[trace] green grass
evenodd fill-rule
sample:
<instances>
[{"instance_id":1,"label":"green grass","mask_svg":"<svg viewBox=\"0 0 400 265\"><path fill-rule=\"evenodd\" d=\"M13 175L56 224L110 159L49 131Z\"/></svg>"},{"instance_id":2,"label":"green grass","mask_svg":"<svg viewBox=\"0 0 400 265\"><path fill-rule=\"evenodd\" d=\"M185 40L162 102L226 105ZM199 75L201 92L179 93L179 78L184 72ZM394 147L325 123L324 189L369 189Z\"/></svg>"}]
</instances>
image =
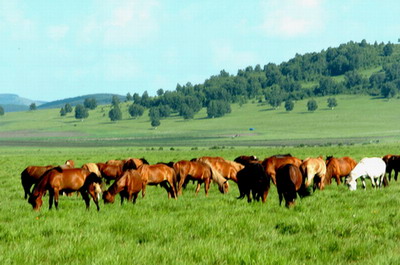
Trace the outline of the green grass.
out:
<instances>
[{"instance_id":1,"label":"green grass","mask_svg":"<svg viewBox=\"0 0 400 265\"><path fill-rule=\"evenodd\" d=\"M83 121L76 120L71 113L66 117L60 117L57 109L12 113L8 113L0 119L0 145L38 145L79 146L83 144L87 146L95 146L99 145L108 146L116 145L125 146L213 146L242 146L299 145L351 143L386 142L400 141L400 122L398 114L400 109L399 99L387 100L365 96L351 96L341 95L336 97L339 105L332 111L327 106L326 97L316 98L319 108L313 113L306 111L307 100L296 101L294 111L286 112L283 106L275 111L268 105L248 103L242 106L232 105L232 113L222 118L207 119L205 108L196 115L194 120L186 121L176 115L161 121L161 125L156 129L151 128L147 113L137 119L129 118L126 104L122 105L123 115L123 120L116 122L109 121L108 114L109 106L100 106L95 110L90 112L89 118ZM253 127L255 131L248 131Z\"/></svg>"},{"instance_id":2,"label":"green grass","mask_svg":"<svg viewBox=\"0 0 400 265\"><path fill-rule=\"evenodd\" d=\"M222 196L214 185L207 198L202 189L198 196L194 196L194 185L190 184L178 200L168 200L166 192L159 187L149 187L145 199L139 198L136 205L128 204L120 206L118 199L114 205L100 205L101 209L98 213L92 203L89 211L85 211L84 202L80 197L61 197L58 210L48 210L47 196L40 212L34 212L29 204L24 200L19 174L28 165L60 164L69 159L74 159L78 167L87 162L100 162L115 158L144 157L151 163L162 161L176 161L204 155L219 155L231 160L241 154L254 154L262 158L276 153L291 153L301 158L323 154L349 155L359 159L365 156L381 156L387 153L398 153L400 144L384 144L380 143L348 146L243 148L211 150L205 146L193 151L188 147L177 147L173 150L151 150L147 148L127 147L88 148L3 147L0 156L0 181L2 197L0 207L0 264L7 264L182 264L396 264L400 263L400 227L398 206L400 202L400 183L392 182L389 187L381 190L374 190L368 185L367 190L348 191L345 186L330 185L323 191L317 191L310 197L297 201L296 208L288 209L279 206L276 188L272 187L266 204L256 203L249 204L244 200L237 200L238 193L236 184L231 183L229 193Z\"/></svg>"}]
</instances>

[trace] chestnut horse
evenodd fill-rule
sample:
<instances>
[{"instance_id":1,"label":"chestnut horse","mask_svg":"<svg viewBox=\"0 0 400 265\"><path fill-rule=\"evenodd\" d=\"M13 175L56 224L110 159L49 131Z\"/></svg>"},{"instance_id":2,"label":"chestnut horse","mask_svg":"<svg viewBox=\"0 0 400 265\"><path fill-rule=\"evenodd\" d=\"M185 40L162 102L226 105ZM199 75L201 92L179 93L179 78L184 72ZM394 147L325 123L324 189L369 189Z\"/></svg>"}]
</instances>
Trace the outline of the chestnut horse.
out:
<instances>
[{"instance_id":1,"label":"chestnut horse","mask_svg":"<svg viewBox=\"0 0 400 265\"><path fill-rule=\"evenodd\" d=\"M114 164L96 163L98 164L96 164L101 174L102 178L104 178L105 179L107 184L110 184L111 180L114 180L121 176L123 172L122 167L119 166Z\"/></svg>"},{"instance_id":2,"label":"chestnut horse","mask_svg":"<svg viewBox=\"0 0 400 265\"><path fill-rule=\"evenodd\" d=\"M280 206L284 197L285 201L285 206L289 208L295 204L295 200L297 197L297 192L301 198L302 197L309 195L309 194L306 188L303 176L300 170L297 166L291 164L287 164L277 169L276 174L276 180L277 184L276 184L279 197L279 202Z\"/></svg>"},{"instance_id":3,"label":"chestnut horse","mask_svg":"<svg viewBox=\"0 0 400 265\"><path fill-rule=\"evenodd\" d=\"M142 186L143 182L141 174L136 170L126 170L121 177L114 181L114 183L110 186L108 190L103 193L103 197L104 203L114 203L115 195L119 193L121 198L121 206L123 203L124 198L135 203L138 196L138 193L142 190Z\"/></svg>"},{"instance_id":4,"label":"chestnut horse","mask_svg":"<svg viewBox=\"0 0 400 265\"><path fill-rule=\"evenodd\" d=\"M220 173L214 169L208 162L190 161L182 160L174 163L174 169L177 174L177 178L179 182L178 189L178 194L181 195L182 193L182 187L191 179L197 181L197 185L195 193L197 195L203 182L205 185L205 193L207 197L211 181L212 180L218 184L221 193L226 193L226 180L222 177Z\"/></svg>"},{"instance_id":5,"label":"chestnut horse","mask_svg":"<svg viewBox=\"0 0 400 265\"><path fill-rule=\"evenodd\" d=\"M68 169L62 169L61 167L57 167L48 171L35 186L35 187L28 201L32 205L34 210L40 210L42 203L42 197L48 189L49 193L49 209L52 209L53 201L57 210L58 206L59 193L62 191L70 192L75 191L79 191L86 204L86 208L89 209L90 199L88 193L89 193L96 205L98 211L99 211L98 198L98 194L101 192L100 185L102 181L95 173L92 173L87 170L78 168Z\"/></svg>"},{"instance_id":6,"label":"chestnut horse","mask_svg":"<svg viewBox=\"0 0 400 265\"><path fill-rule=\"evenodd\" d=\"M328 156L326 160L326 171L325 184L331 184L332 182L332 178L335 178L338 186L342 181L343 176L345 178L350 174L351 170L355 167L357 163L354 159L350 157L345 156L347 157L336 158L332 156Z\"/></svg>"},{"instance_id":7,"label":"chestnut horse","mask_svg":"<svg viewBox=\"0 0 400 265\"><path fill-rule=\"evenodd\" d=\"M21 181L24 191L24 198L27 199L31 194L31 189L33 185L37 184L44 173L51 169L55 167L56 166L50 165L46 166L29 166L26 168L24 170L21 174ZM74 166L74 161L72 160L67 160L64 165L60 166L63 168L73 168Z\"/></svg>"},{"instance_id":8,"label":"chestnut horse","mask_svg":"<svg viewBox=\"0 0 400 265\"><path fill-rule=\"evenodd\" d=\"M177 196L176 187L176 174L174 169L164 164L157 164L153 165L143 164L136 170L141 174L143 182L142 193L142 197L144 197L146 192L146 185L157 185L159 184L166 189L168 194L168 198L175 198L175 200Z\"/></svg>"},{"instance_id":9,"label":"chestnut horse","mask_svg":"<svg viewBox=\"0 0 400 265\"><path fill-rule=\"evenodd\" d=\"M325 185L326 167L325 161L324 161L322 157L317 157L319 158L306 158L302 163L300 166L300 170L303 175L306 188L308 188L311 184L313 181L313 188L314 192L317 187L321 190L323 190Z\"/></svg>"},{"instance_id":10,"label":"chestnut horse","mask_svg":"<svg viewBox=\"0 0 400 265\"><path fill-rule=\"evenodd\" d=\"M266 173L263 166L258 163L249 163L241 170L237 174L237 182L240 194L236 199L242 199L246 196L249 203L252 201L252 195L257 202L261 198L263 203L265 203L267 197L269 192L270 186L270 177Z\"/></svg>"},{"instance_id":11,"label":"chestnut horse","mask_svg":"<svg viewBox=\"0 0 400 265\"><path fill-rule=\"evenodd\" d=\"M263 160L262 164L267 174L271 179L275 186L276 184L276 170L281 167L287 164L292 164L296 166L300 166L302 162L299 158L293 157L289 154L285 155L275 155L267 158Z\"/></svg>"},{"instance_id":12,"label":"chestnut horse","mask_svg":"<svg viewBox=\"0 0 400 265\"><path fill-rule=\"evenodd\" d=\"M130 169L135 169L139 168L142 164L150 164L143 158L139 158L141 159L135 158L126 158L128 159L120 160L108 160L106 163L106 164L111 165L115 165L120 167L122 171L124 171Z\"/></svg>"}]
</instances>

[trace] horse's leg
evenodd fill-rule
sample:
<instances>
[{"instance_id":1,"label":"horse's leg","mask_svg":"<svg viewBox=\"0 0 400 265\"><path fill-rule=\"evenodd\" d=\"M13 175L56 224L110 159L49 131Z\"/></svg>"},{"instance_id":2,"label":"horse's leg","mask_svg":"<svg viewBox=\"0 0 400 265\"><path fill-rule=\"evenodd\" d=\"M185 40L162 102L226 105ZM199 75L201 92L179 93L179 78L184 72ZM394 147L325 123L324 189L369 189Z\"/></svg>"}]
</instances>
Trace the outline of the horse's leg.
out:
<instances>
[{"instance_id":1,"label":"horse's leg","mask_svg":"<svg viewBox=\"0 0 400 265\"><path fill-rule=\"evenodd\" d=\"M89 193L93 200L97 208L97 212L98 211L100 210L98 202L98 198L94 192L89 191ZM80 191L76 192L79 193L79 192Z\"/></svg>"},{"instance_id":2,"label":"horse's leg","mask_svg":"<svg viewBox=\"0 0 400 265\"><path fill-rule=\"evenodd\" d=\"M205 182L204 186L205 184L205 190L206 196L208 196L208 192L210 187L211 179L212 178L208 178Z\"/></svg>"},{"instance_id":3,"label":"horse's leg","mask_svg":"<svg viewBox=\"0 0 400 265\"><path fill-rule=\"evenodd\" d=\"M54 192L53 196L54 194L54 203L57 211L58 209L58 205L59 195L59 191L58 189L54 189L53 192Z\"/></svg>"},{"instance_id":4,"label":"horse's leg","mask_svg":"<svg viewBox=\"0 0 400 265\"><path fill-rule=\"evenodd\" d=\"M201 185L200 181L198 181L195 192L196 196L197 196L199 191L201 187ZM205 184L206 194L207 196L207 191L206 186Z\"/></svg>"},{"instance_id":5,"label":"horse's leg","mask_svg":"<svg viewBox=\"0 0 400 265\"><path fill-rule=\"evenodd\" d=\"M396 182L397 180L398 175L398 171L396 168L395 170L395 175L394 178Z\"/></svg>"},{"instance_id":6,"label":"horse's leg","mask_svg":"<svg viewBox=\"0 0 400 265\"><path fill-rule=\"evenodd\" d=\"M280 207L283 199L283 195L282 192L279 192L278 190L279 198L279 203Z\"/></svg>"},{"instance_id":7,"label":"horse's leg","mask_svg":"<svg viewBox=\"0 0 400 265\"><path fill-rule=\"evenodd\" d=\"M90 203L90 199L88 194L87 191L81 190L81 194L84 201L85 201L86 209L89 210Z\"/></svg>"},{"instance_id":8,"label":"horse's leg","mask_svg":"<svg viewBox=\"0 0 400 265\"><path fill-rule=\"evenodd\" d=\"M135 204L136 202L137 196L138 198L138 193L134 193L133 196L132 203Z\"/></svg>"},{"instance_id":9,"label":"horse's leg","mask_svg":"<svg viewBox=\"0 0 400 265\"><path fill-rule=\"evenodd\" d=\"M182 195L182 189L185 182L185 178L187 177L182 174L180 174L180 178L178 186L178 195Z\"/></svg>"},{"instance_id":10,"label":"horse's leg","mask_svg":"<svg viewBox=\"0 0 400 265\"><path fill-rule=\"evenodd\" d=\"M175 188L173 184L173 182L174 181L170 180L168 182L171 188L171 189L170 191L173 198L177 199L177 193Z\"/></svg>"},{"instance_id":11,"label":"horse's leg","mask_svg":"<svg viewBox=\"0 0 400 265\"><path fill-rule=\"evenodd\" d=\"M364 191L366 188L365 178L361 177L362 181L362 184Z\"/></svg>"},{"instance_id":12,"label":"horse's leg","mask_svg":"<svg viewBox=\"0 0 400 265\"><path fill-rule=\"evenodd\" d=\"M142 198L144 198L146 193L146 190L147 182L143 182L142 185Z\"/></svg>"},{"instance_id":13,"label":"horse's leg","mask_svg":"<svg viewBox=\"0 0 400 265\"><path fill-rule=\"evenodd\" d=\"M370 177L371 181L371 183L372 187L376 189L376 187L379 183L379 181L375 182L375 178L374 177Z\"/></svg>"},{"instance_id":14,"label":"horse's leg","mask_svg":"<svg viewBox=\"0 0 400 265\"><path fill-rule=\"evenodd\" d=\"M53 204L54 196L54 191L50 189L49 192L49 210L51 210Z\"/></svg>"}]
</instances>

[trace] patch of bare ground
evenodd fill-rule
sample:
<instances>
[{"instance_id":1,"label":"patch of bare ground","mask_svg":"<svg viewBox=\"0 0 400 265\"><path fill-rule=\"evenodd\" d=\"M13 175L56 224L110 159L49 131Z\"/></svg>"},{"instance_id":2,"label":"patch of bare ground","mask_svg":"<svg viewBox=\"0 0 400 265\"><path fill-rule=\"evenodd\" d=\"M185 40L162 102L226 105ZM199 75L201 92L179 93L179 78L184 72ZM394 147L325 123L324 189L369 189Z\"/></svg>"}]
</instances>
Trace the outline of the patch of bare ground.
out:
<instances>
[{"instance_id":1,"label":"patch of bare ground","mask_svg":"<svg viewBox=\"0 0 400 265\"><path fill-rule=\"evenodd\" d=\"M17 131L10 131L0 132L0 138L25 138L30 137L28 138L54 137L75 137L86 136L87 134L79 132L61 131L63 132L47 132L32 130L21 130Z\"/></svg>"}]
</instances>

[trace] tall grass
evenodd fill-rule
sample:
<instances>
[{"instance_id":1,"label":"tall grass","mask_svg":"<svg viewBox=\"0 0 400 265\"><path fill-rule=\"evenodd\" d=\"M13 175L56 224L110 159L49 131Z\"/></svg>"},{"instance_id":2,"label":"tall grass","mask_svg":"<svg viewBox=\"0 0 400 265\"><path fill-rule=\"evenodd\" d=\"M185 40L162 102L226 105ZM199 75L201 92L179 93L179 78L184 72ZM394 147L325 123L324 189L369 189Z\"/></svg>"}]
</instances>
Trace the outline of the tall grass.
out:
<instances>
[{"instance_id":1,"label":"tall grass","mask_svg":"<svg viewBox=\"0 0 400 265\"><path fill-rule=\"evenodd\" d=\"M210 149L201 147L197 150L175 147L175 150L147 150L143 148L124 147L116 148L2 148L0 155L0 188L2 196L0 202L0 264L61 264L65 263L84 264L241 264L398 264L400 260L400 215L398 211L400 184L393 182L385 189L373 190L369 184L366 191L349 192L345 186L330 185L323 191L317 191L310 197L297 201L297 206L290 210L279 206L276 188L272 187L266 204L256 203L249 204L244 200L237 200L238 192L236 184L231 183L229 194L219 194L217 187L213 186L207 198L201 190L198 196L194 195L194 185L190 184L178 200L168 200L166 192L159 187L149 187L146 197L138 199L136 205L125 203L122 207L117 199L114 205L102 205L98 213L93 204L88 212L81 197L61 197L58 210L48 210L47 196L40 212L34 212L24 198L19 174L28 165L60 164L69 159L75 159L77 167L87 162L101 162L113 158L144 157L152 163L160 161L173 161L206 155L219 155L231 160L241 154L254 154L262 158L276 153L291 153L301 158L323 154L349 155L359 159L365 156L381 156L387 153L398 153L399 144L370 144L347 146L305 147Z\"/></svg>"}]
</instances>

